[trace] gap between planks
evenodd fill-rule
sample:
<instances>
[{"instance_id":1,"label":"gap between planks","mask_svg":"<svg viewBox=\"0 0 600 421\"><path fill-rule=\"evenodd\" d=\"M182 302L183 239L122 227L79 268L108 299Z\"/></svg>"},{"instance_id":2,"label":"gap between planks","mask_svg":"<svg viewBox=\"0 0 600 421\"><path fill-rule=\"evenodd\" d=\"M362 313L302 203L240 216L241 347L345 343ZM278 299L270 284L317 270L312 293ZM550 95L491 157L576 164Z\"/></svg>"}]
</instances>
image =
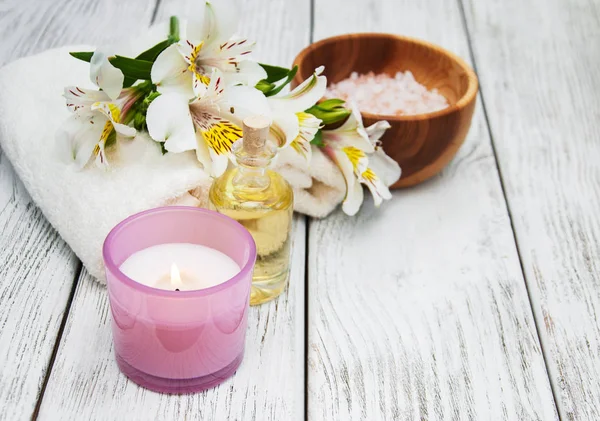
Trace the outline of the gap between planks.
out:
<instances>
[{"instance_id":1,"label":"gap between planks","mask_svg":"<svg viewBox=\"0 0 600 421\"><path fill-rule=\"evenodd\" d=\"M309 237L311 221L311 217L305 216L305 257L304 300L305 307L304 312L304 354L305 358L304 367L304 417L305 421L308 421L309 417L309 357L309 288L309 256ZM309 45L314 42L315 16L315 0L309 0Z\"/></svg>"},{"instance_id":2,"label":"gap between planks","mask_svg":"<svg viewBox=\"0 0 600 421\"><path fill-rule=\"evenodd\" d=\"M65 327L68 319L75 294L83 268L82 262L79 261L73 280L73 282L57 335L55 341L52 353L47 366L45 375L38 397L31 419L33 420L37 420L46 388L52 372Z\"/></svg>"},{"instance_id":3,"label":"gap between planks","mask_svg":"<svg viewBox=\"0 0 600 421\"><path fill-rule=\"evenodd\" d=\"M309 235L311 218L305 215L305 263L304 286L304 354L305 358L304 363L304 419L308 421L308 409L309 403L308 384L309 369L308 365L309 345ZM312 40L312 24L310 36ZM312 22L312 12L311 14L311 24ZM312 6L312 0L311 2L311 8Z\"/></svg>"},{"instance_id":4,"label":"gap between planks","mask_svg":"<svg viewBox=\"0 0 600 421\"><path fill-rule=\"evenodd\" d=\"M533 305L531 294L528 284L528 279L524 269L523 260L516 233L511 206L507 195L503 173L500 167L496 147L496 142L491 127L484 94L482 87L483 83L481 75L478 71L477 59L473 47L471 35L466 17L463 0L457 0L464 32L466 37L469 55L472 62L473 68L478 77L479 85L479 94L484 118L498 175L502 194L506 207L520 268L523 278L529 304L532 314L538 341L543 359L547 377L551 379L547 354L542 342L541 330L538 321L538 316ZM551 380L549 382L556 410L559 420L562 420L558 404L555 388Z\"/></svg>"}]
</instances>

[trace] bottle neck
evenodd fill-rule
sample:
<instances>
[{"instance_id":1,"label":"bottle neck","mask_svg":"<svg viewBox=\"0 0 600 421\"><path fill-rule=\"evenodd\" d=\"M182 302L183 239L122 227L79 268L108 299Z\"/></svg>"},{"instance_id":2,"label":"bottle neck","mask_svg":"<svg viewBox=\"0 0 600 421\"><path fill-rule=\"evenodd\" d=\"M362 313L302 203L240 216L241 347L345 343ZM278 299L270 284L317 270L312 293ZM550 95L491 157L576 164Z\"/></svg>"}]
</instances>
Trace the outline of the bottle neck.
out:
<instances>
[{"instance_id":1,"label":"bottle neck","mask_svg":"<svg viewBox=\"0 0 600 421\"><path fill-rule=\"evenodd\" d=\"M243 141L233 145L233 150L238 168L238 172L232 181L234 186L241 188L256 190L262 190L268 188L270 184L270 179L266 172L275 154L276 148L267 145L262 149L250 153L243 147Z\"/></svg>"}]
</instances>

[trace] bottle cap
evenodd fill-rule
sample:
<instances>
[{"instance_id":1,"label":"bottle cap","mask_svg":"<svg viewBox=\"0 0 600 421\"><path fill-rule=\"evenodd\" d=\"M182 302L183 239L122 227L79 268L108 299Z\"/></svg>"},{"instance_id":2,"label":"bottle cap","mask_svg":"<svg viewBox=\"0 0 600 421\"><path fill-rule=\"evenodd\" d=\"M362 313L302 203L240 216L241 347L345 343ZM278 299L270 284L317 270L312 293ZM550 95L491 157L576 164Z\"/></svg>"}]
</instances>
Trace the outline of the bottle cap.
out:
<instances>
[{"instance_id":1,"label":"bottle cap","mask_svg":"<svg viewBox=\"0 0 600 421\"><path fill-rule=\"evenodd\" d=\"M271 121L267 117L260 115L255 115L245 118L243 121L243 149L249 154L255 155L261 152L264 148L267 138Z\"/></svg>"}]
</instances>

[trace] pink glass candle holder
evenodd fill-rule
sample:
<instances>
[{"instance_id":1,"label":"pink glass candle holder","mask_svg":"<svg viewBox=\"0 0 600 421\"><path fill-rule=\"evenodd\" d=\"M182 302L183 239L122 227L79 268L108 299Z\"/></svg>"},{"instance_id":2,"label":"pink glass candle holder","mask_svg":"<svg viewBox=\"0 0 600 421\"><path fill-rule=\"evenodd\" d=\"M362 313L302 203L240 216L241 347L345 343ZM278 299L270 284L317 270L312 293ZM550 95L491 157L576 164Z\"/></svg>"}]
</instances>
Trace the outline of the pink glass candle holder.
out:
<instances>
[{"instance_id":1,"label":"pink glass candle holder","mask_svg":"<svg viewBox=\"0 0 600 421\"><path fill-rule=\"evenodd\" d=\"M256 257L256 249L251 234L236 221L216 212L192 207L163 207L135 214L118 224L109 234L104 243L103 252L111 311L116 360L121 371L137 384L152 390L167 393L192 393L216 386L234 373L243 358L252 273ZM208 288L190 291L172 291L153 288L139 283L123 274L119 269L122 263L135 252L153 246L168 243L189 243L207 246L226 254L240 266L240 272L225 282Z\"/></svg>"}]
</instances>

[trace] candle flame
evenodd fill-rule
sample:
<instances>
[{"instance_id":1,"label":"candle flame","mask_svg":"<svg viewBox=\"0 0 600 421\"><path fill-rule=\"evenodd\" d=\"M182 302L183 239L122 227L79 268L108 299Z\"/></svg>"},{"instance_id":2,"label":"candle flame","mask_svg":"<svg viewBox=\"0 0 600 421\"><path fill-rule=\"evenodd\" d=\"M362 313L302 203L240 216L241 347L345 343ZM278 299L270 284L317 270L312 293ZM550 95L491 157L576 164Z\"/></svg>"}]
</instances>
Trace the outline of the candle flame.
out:
<instances>
[{"instance_id":1,"label":"candle flame","mask_svg":"<svg viewBox=\"0 0 600 421\"><path fill-rule=\"evenodd\" d=\"M171 285L174 287L178 287L182 285L182 282L179 269L175 263L172 263L171 270Z\"/></svg>"}]
</instances>

